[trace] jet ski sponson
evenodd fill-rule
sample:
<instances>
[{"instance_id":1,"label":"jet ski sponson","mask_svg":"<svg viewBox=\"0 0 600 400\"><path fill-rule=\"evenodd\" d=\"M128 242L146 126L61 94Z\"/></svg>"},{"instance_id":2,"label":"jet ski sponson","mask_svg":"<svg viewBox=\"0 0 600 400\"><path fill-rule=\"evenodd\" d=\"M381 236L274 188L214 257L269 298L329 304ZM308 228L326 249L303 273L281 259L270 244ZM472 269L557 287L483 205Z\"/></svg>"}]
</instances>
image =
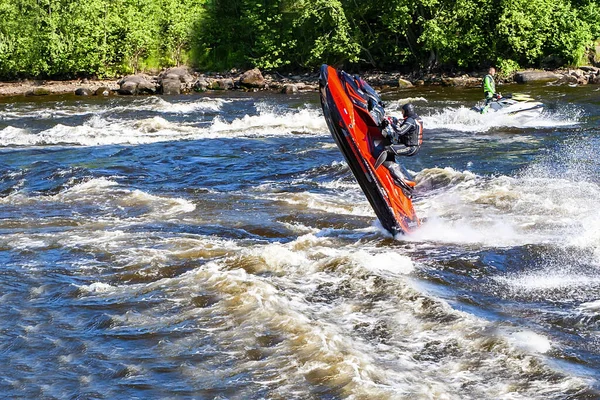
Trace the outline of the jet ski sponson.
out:
<instances>
[{"instance_id":1,"label":"jet ski sponson","mask_svg":"<svg viewBox=\"0 0 600 400\"><path fill-rule=\"evenodd\" d=\"M359 77L351 75L327 65L322 65L319 79L322 108L327 124L332 135L383 227L393 234L402 233L409 233L419 226L419 220L415 213L411 199L411 191L400 185L395 184L388 168L382 167L375 169L375 164L384 147L391 144L381 133L380 124L384 117L383 103L375 90ZM408 181L406 186L413 187L415 183Z\"/></svg>"}]
</instances>

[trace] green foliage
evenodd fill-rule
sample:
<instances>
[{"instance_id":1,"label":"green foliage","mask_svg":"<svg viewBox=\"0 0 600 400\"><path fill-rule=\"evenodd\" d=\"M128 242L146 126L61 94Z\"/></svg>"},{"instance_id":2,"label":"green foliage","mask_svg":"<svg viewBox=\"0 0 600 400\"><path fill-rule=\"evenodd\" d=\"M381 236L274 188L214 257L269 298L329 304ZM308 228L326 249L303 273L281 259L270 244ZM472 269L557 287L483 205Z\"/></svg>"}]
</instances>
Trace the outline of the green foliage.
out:
<instances>
[{"instance_id":1,"label":"green foliage","mask_svg":"<svg viewBox=\"0 0 600 400\"><path fill-rule=\"evenodd\" d=\"M592 41L594 33L589 23L579 17L584 10L575 8L568 0L503 0L502 5L503 13L499 20L499 30L500 37L507 45L506 54L526 65L538 65L545 59L551 57L555 59L557 64L576 64L582 59L586 49Z\"/></svg>"},{"instance_id":2,"label":"green foliage","mask_svg":"<svg viewBox=\"0 0 600 400\"><path fill-rule=\"evenodd\" d=\"M80 76L108 76L151 68L180 64L186 60L191 49L196 27L201 18L205 1L199 0L0 0L0 78L35 77L49 77L66 78Z\"/></svg>"},{"instance_id":3,"label":"green foliage","mask_svg":"<svg viewBox=\"0 0 600 400\"><path fill-rule=\"evenodd\" d=\"M503 73L510 73L519 67L575 65L582 62L595 40L600 39L600 2L594 0L210 0L0 0L0 78L43 77L108 76L186 64L214 70L255 67L266 69L309 69L325 62L350 68L478 68L497 63Z\"/></svg>"},{"instance_id":4,"label":"green foliage","mask_svg":"<svg viewBox=\"0 0 600 400\"><path fill-rule=\"evenodd\" d=\"M519 64L515 61L510 59L505 59L499 58L496 64L498 71L499 76L504 77L508 77L519 70L520 68Z\"/></svg>"}]
</instances>

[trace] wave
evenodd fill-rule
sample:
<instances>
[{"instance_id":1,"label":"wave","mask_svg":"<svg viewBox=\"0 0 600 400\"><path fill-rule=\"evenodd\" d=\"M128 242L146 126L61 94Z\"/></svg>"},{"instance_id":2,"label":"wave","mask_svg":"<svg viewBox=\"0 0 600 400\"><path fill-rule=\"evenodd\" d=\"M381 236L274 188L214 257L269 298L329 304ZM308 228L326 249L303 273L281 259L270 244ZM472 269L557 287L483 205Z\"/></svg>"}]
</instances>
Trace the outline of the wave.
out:
<instances>
[{"instance_id":1,"label":"wave","mask_svg":"<svg viewBox=\"0 0 600 400\"><path fill-rule=\"evenodd\" d=\"M456 108L446 108L440 111L434 112L428 115L422 115L425 129L444 129L453 131L470 132L486 132L498 127L521 128L551 128L559 126L574 126L579 124L580 117L578 113L567 115L545 112L538 117L532 118L524 118L518 115L508 115L495 113L485 114L481 114L463 106Z\"/></svg>"},{"instance_id":2,"label":"wave","mask_svg":"<svg viewBox=\"0 0 600 400\"><path fill-rule=\"evenodd\" d=\"M239 135L244 136L275 136L295 134L299 133L306 134L323 134L327 132L327 126L320 110L309 108L304 108L292 111L287 110L281 111L269 106L258 104L258 115L246 115L228 122L221 118L214 119L209 132L217 134L235 136Z\"/></svg>"},{"instance_id":3,"label":"wave","mask_svg":"<svg viewBox=\"0 0 600 400\"><path fill-rule=\"evenodd\" d=\"M221 110L224 104L232 103L234 99L226 99L206 97L194 98L191 102L187 99L184 101L175 101L171 102L157 96L153 96L138 100L134 100L131 104L106 110L111 112L118 111L151 111L169 114L186 114L198 112L217 112Z\"/></svg>"},{"instance_id":4,"label":"wave","mask_svg":"<svg viewBox=\"0 0 600 400\"><path fill-rule=\"evenodd\" d=\"M25 103L5 106L0 120L10 121L24 119L51 120L70 117L91 115L108 117L124 113L124 112L141 111L154 112L162 114L184 114L213 112L220 112L224 105L234 102L236 99L226 99L206 97L193 97L178 101L169 101L157 96L150 96L139 99L133 99L112 98L100 103L70 102L59 101L46 103L41 110L38 105L33 105Z\"/></svg>"},{"instance_id":5,"label":"wave","mask_svg":"<svg viewBox=\"0 0 600 400\"><path fill-rule=\"evenodd\" d=\"M4 197L0 197L0 204L24 207L47 203L64 204L69 207L84 206L90 204L104 211L104 215L120 215L127 210L135 210L132 214L135 218L163 219L192 212L197 207L191 201L181 198L158 196L138 190L134 190L121 187L117 182L106 178L93 178L81 183L76 183L56 194L45 196L30 196L22 192L18 191Z\"/></svg>"},{"instance_id":6,"label":"wave","mask_svg":"<svg viewBox=\"0 0 600 400\"><path fill-rule=\"evenodd\" d=\"M415 205L420 216L427 216L427 222L414 234L406 238L412 241L432 240L447 243L476 243L493 247L519 245L531 243L592 244L600 249L600 231L596 227L596 211L600 206L600 185L594 182L571 180L556 176L547 176L547 170L535 165L516 176L480 176L467 171L461 172L449 168L441 169L427 169L418 173L416 177L421 195L416 197Z\"/></svg>"},{"instance_id":7,"label":"wave","mask_svg":"<svg viewBox=\"0 0 600 400\"><path fill-rule=\"evenodd\" d=\"M37 132L10 126L0 130L0 146L31 146L70 145L91 146L125 144L143 144L167 141L191 140L209 138L252 137L266 137L302 134L321 135L327 132L326 124L319 111L314 109L305 108L293 111L287 110L260 111L258 115L249 115L227 122L220 117L215 117L208 127L199 127L189 122L172 122L161 116L132 120L126 120L99 115L95 115L87 119L83 124L74 126L58 124L49 129ZM152 107L156 106L155 100Z\"/></svg>"},{"instance_id":8,"label":"wave","mask_svg":"<svg viewBox=\"0 0 600 400\"><path fill-rule=\"evenodd\" d=\"M128 312L111 316L111 334L180 330L187 326L194 327L183 335L174 335L157 349L151 348L150 352L179 355L208 350L214 355L215 369L234 357L237 362L228 364L228 376L237 376L251 366L246 385L235 389L244 397L262 387L273 394L304 393L307 384L332 397L397 398L427 398L432 392L441 398L484 398L491 394L495 397L538 398L541 389L545 395L579 390L586 385L580 379L561 376L539 362L534 356L552 349L552 342L544 336L530 331L498 329L492 324L452 308L446 303L416 291L407 277L415 267L414 261L395 250L364 245L341 245L333 239L307 234L289 243L275 243L239 249L234 253L208 262L176 277L160 277L149 283L118 285L91 283L81 287L81 302L139 302L147 305L134 314ZM201 383L206 379L206 365L195 364L186 367L186 375ZM129 247L130 254L145 261L128 260L129 264L147 263L148 254ZM155 262L167 264L178 246L172 243L162 249L166 258ZM521 386L523 370L540 377ZM462 372L448 375L448 370ZM204 246L215 246L207 241Z\"/></svg>"}]
</instances>

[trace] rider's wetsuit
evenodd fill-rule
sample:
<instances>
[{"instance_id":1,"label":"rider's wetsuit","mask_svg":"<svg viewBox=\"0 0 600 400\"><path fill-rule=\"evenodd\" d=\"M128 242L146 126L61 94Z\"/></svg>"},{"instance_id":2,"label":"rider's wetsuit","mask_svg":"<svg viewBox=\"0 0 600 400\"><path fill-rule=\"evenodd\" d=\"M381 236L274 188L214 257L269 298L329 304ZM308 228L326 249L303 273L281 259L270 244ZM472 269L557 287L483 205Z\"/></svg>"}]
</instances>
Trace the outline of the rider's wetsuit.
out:
<instances>
[{"instance_id":1,"label":"rider's wetsuit","mask_svg":"<svg viewBox=\"0 0 600 400\"><path fill-rule=\"evenodd\" d=\"M400 167L395 161L394 155L403 156L413 156L419 152L423 139L423 122L414 110L413 104L408 103L403 108L404 120L399 124L398 118L387 118L387 123L381 133L390 140L393 145L405 145L404 149L397 146L393 146L393 152L389 153L387 160L382 164L389 169L393 177L402 182L406 182L408 179L402 171Z\"/></svg>"},{"instance_id":2,"label":"rider's wetsuit","mask_svg":"<svg viewBox=\"0 0 600 400\"><path fill-rule=\"evenodd\" d=\"M497 96L495 89L495 82L493 77L490 73L484 77L483 82L483 86L486 104L486 105L493 101Z\"/></svg>"}]
</instances>

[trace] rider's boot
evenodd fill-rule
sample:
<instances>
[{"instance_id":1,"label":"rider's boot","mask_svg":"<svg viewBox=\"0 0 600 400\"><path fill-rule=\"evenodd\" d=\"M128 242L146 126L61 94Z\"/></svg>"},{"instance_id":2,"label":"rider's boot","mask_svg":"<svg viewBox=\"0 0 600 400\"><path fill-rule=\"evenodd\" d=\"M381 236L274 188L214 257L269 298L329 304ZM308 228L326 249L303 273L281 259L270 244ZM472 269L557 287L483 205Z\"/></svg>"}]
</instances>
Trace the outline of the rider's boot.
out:
<instances>
[{"instance_id":1,"label":"rider's boot","mask_svg":"<svg viewBox=\"0 0 600 400\"><path fill-rule=\"evenodd\" d=\"M398 164L392 161L386 161L382 164L390 171L396 185L412 191L414 189L415 183L414 181L408 179L404 174Z\"/></svg>"}]
</instances>

